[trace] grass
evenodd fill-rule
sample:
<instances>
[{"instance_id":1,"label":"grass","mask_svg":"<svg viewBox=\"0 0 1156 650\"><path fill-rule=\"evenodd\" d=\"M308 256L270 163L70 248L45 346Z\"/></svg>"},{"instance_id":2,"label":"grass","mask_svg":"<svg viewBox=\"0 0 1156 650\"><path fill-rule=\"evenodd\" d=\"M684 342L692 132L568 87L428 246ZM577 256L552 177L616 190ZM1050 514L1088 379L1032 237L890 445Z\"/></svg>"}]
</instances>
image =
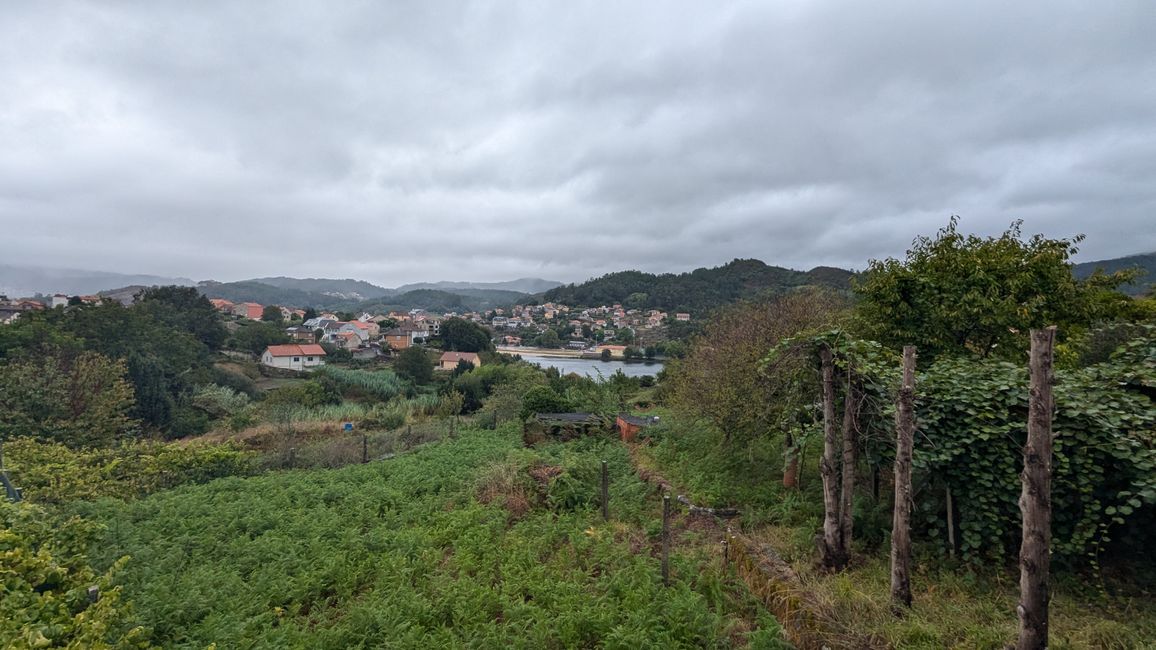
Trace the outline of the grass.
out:
<instances>
[{"instance_id":1,"label":"grass","mask_svg":"<svg viewBox=\"0 0 1156 650\"><path fill-rule=\"evenodd\" d=\"M780 550L818 599L832 607L843 626L845 644L857 646L905 648L1003 648L1015 639L1017 628L1015 609L1018 598L1018 574L1012 569L957 570L926 559L915 561L912 583L914 607L901 619L892 614L890 604L890 566L885 553L858 556L853 567L839 574L827 574L816 571L813 544L798 528L767 526L757 531L754 536ZM1071 576L1060 576L1053 588L1050 633L1052 649L1151 648L1156 637L1156 601L1142 595L1107 597L1095 594Z\"/></svg>"},{"instance_id":2,"label":"grass","mask_svg":"<svg viewBox=\"0 0 1156 650\"><path fill-rule=\"evenodd\" d=\"M1015 567L958 568L935 556L916 557L912 582L914 607L905 617L896 618L889 607L890 573L886 534L890 527L890 514L882 519L866 499L860 499L856 514L857 540L872 542L866 546L859 544L852 568L834 575L817 571L814 538L821 524L822 508L815 451L809 451L800 491L785 492L781 485L782 460L775 449L759 444L723 448L716 433L703 426L693 426L666 416L653 439L636 453L640 463L681 487L697 502L737 506L743 513L743 529L750 536L775 548L799 575L805 588L836 615L836 633L826 641L831 647L902 648L1002 648L1014 641L1017 629L1018 571ZM1113 595L1109 597L1082 575L1056 574L1051 609L1051 649L1156 648L1156 599L1137 585L1124 580L1115 582Z\"/></svg>"},{"instance_id":3,"label":"grass","mask_svg":"<svg viewBox=\"0 0 1156 650\"><path fill-rule=\"evenodd\" d=\"M672 557L673 585L662 588L657 558L660 508L651 487L634 475L626 449L616 441L587 439L524 450L517 432L507 425L496 431L463 430L457 439L421 448L395 459L333 470L295 470L179 488L127 503L113 500L72 504L71 511L105 524L104 538L92 549L98 566L131 555L123 574L124 594L155 643L167 647L246 647L250 648L465 647L782 647L778 627L754 598L721 571L708 534L683 533ZM601 459L609 461L613 518L605 523L597 513L597 480Z\"/></svg>"}]
</instances>

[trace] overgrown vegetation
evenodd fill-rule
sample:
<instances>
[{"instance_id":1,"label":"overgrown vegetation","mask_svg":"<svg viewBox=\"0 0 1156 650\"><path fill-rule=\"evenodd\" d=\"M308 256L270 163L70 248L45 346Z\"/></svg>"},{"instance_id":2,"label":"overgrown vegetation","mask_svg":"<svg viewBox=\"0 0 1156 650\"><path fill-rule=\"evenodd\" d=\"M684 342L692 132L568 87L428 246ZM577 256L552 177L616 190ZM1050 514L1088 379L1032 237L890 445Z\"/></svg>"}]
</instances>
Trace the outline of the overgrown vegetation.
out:
<instances>
[{"instance_id":1,"label":"overgrown vegetation","mask_svg":"<svg viewBox=\"0 0 1156 650\"><path fill-rule=\"evenodd\" d=\"M846 273L790 275L747 261L676 277L626 273L555 291L569 302L617 302L636 308L657 305L697 311L742 298L707 323L695 318L696 338L657 379L566 377L492 352L483 327L443 322L442 346L481 352L482 365L435 373L429 351L412 347L387 370L328 366L304 378L259 378L255 365L216 354L223 347L259 348L285 334L271 323L241 323L227 334L207 300L180 287L152 290L134 307L70 305L0 327L0 429L7 470L29 501L2 510L0 645L223 647L526 646L777 647L782 637L763 604L717 562L722 526L676 514L673 585L663 590L658 574L660 504L649 481L672 482L696 504L739 511L731 525L782 555L807 598L837 619L820 641L831 647L1003 647L1014 633L1014 569L1019 539L1019 481L1027 410L1026 335L1030 328L1059 323L1052 523L1056 579L1052 648L1137 648L1156 636L1155 570L1146 550L1156 541L1156 313L1151 299L1130 299L1114 291L1128 274L1074 280L1069 260L1079 240L1023 239L1016 223L999 238L962 235L954 219L934 237L918 238L905 259L874 262L853 287L857 297L797 285L847 282ZM913 536L916 541L913 609L896 619L888 597L885 552L892 526L892 473L899 346L918 344ZM632 448L599 435L523 449L516 428L535 412L589 412L594 430L618 414L658 403L659 423L644 427ZM839 562L816 563L816 531L827 550L836 508L843 548ZM597 516L599 460L611 468L611 522ZM103 595L93 604L84 596L94 584Z\"/></svg>"},{"instance_id":2,"label":"overgrown vegetation","mask_svg":"<svg viewBox=\"0 0 1156 650\"><path fill-rule=\"evenodd\" d=\"M102 567L124 554L133 557L124 567L124 591L133 594L135 618L155 643L169 647L225 646L342 648L387 645L406 647L490 646L577 647L597 645L651 647L727 647L762 638L761 647L775 647L778 630L753 599L718 570L717 559L687 544L674 555L672 587L663 589L654 550L659 510L648 486L634 477L624 447L596 439L526 451L513 430L467 431L455 442L437 445L391 461L328 471L300 471L179 488L129 503L110 501L75 505L72 510L105 526L94 560ZM596 512L598 464L603 457L611 462L614 521L602 523Z\"/></svg>"}]
</instances>

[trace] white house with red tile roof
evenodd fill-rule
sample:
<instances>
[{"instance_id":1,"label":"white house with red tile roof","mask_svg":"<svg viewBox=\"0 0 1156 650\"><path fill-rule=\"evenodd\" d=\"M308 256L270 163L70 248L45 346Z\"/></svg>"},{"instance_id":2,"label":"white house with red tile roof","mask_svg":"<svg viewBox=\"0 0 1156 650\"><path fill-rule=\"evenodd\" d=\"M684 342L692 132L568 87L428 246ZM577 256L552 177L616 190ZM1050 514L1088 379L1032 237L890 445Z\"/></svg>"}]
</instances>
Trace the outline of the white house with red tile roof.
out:
<instances>
[{"instance_id":1,"label":"white house with red tile roof","mask_svg":"<svg viewBox=\"0 0 1156 650\"><path fill-rule=\"evenodd\" d=\"M261 358L261 364L267 366L280 369L301 370L324 365L325 350L319 345L315 344L298 345L294 344L268 346Z\"/></svg>"}]
</instances>

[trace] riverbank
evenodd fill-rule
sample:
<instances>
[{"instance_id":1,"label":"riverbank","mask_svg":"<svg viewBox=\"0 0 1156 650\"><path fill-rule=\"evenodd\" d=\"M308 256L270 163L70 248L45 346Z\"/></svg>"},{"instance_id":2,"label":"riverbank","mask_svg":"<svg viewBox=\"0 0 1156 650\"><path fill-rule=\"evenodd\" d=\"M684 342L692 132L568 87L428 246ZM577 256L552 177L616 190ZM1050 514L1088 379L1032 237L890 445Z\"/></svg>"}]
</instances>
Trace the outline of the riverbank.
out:
<instances>
[{"instance_id":1,"label":"riverbank","mask_svg":"<svg viewBox=\"0 0 1156 650\"><path fill-rule=\"evenodd\" d=\"M563 374L574 373L587 376L597 380L607 378L620 371L629 377L655 376L663 369L662 361L651 360L626 361L622 359L602 360L570 355L566 356L550 356L529 352L524 348L519 354L524 361L539 365L544 368L553 367Z\"/></svg>"},{"instance_id":2,"label":"riverbank","mask_svg":"<svg viewBox=\"0 0 1156 650\"><path fill-rule=\"evenodd\" d=\"M582 358L582 350L561 349L557 349L530 347L520 347L500 346L495 349L501 353L519 355L523 356L528 355L539 357L566 358Z\"/></svg>"}]
</instances>

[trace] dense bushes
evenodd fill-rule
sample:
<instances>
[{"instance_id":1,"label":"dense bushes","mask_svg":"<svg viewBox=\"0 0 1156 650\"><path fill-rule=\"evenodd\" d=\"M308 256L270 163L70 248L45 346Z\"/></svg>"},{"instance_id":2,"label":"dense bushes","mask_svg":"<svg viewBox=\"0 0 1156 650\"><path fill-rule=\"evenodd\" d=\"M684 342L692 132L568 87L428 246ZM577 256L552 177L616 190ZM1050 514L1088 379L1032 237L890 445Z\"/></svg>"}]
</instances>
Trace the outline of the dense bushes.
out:
<instances>
[{"instance_id":1,"label":"dense bushes","mask_svg":"<svg viewBox=\"0 0 1156 650\"><path fill-rule=\"evenodd\" d=\"M671 588L663 588L657 560L644 550L656 541L644 531L658 529L659 507L648 486L632 474L625 448L612 442L591 440L527 451L512 431L484 432L471 429L452 442L427 447L390 461L326 471L297 471L171 490L137 502L80 504L75 510L107 526L98 547L102 563L131 554L123 579L141 624L153 632L152 642L165 647L369 647L691 647L740 645L754 624L739 613L753 606L768 628L760 632L773 642L778 630L761 608L732 594L714 558L674 549ZM609 459L615 522L603 524L595 511L599 459ZM515 485L524 491L546 490L550 496L512 518L505 490ZM560 469L543 473L547 487L521 474L531 467ZM486 504L475 498L483 490L493 494ZM511 471L491 470L496 463Z\"/></svg>"},{"instance_id":2,"label":"dense bushes","mask_svg":"<svg viewBox=\"0 0 1156 650\"><path fill-rule=\"evenodd\" d=\"M30 436L63 443L75 447L109 443L116 439L131 435L139 430L139 423L129 416L133 405L133 388L127 379L125 364L93 352L83 352L73 355L56 350L52 353L23 360L0 361L0 439L11 436Z\"/></svg>"},{"instance_id":3,"label":"dense bushes","mask_svg":"<svg viewBox=\"0 0 1156 650\"><path fill-rule=\"evenodd\" d=\"M79 450L57 443L45 443L26 438L4 441L5 465L17 486L22 487L26 498L32 501L60 503L80 499L95 499L103 497L129 498L185 483L198 483L225 476L244 475L252 471L252 456L230 445L198 446L181 447L153 442L132 442L114 447Z\"/></svg>"},{"instance_id":4,"label":"dense bushes","mask_svg":"<svg viewBox=\"0 0 1156 650\"><path fill-rule=\"evenodd\" d=\"M334 366L325 366L312 372L316 376L332 378L348 396L362 396L384 402L394 398L405 390L405 384L394 372L387 370L370 371L347 369Z\"/></svg>"},{"instance_id":5,"label":"dense bushes","mask_svg":"<svg viewBox=\"0 0 1156 650\"><path fill-rule=\"evenodd\" d=\"M0 646L7 648L67 647L72 648L144 648L149 646L145 629L128 624L129 610L123 601L122 587L114 585L114 579L129 558L117 559L106 571L98 572L91 567L87 558L87 548L99 535L100 526L75 518L56 522L44 509L28 503L13 504L0 499L0 636ZM88 589L98 588L99 598L90 603Z\"/></svg>"},{"instance_id":6,"label":"dense bushes","mask_svg":"<svg viewBox=\"0 0 1156 650\"><path fill-rule=\"evenodd\" d=\"M1146 337L1121 348L1109 362L1084 369L1058 372L1055 389L1053 504L1053 552L1062 560L1076 563L1094 559L1112 538L1137 550L1156 541L1151 514L1156 503L1156 404L1139 389L1156 374L1156 340ZM916 443L915 463L929 484L916 502L927 532L942 542L946 540L945 488L951 488L958 518L958 545L964 557L976 560L1013 558L1019 546L1019 475L1027 422L1028 380L1026 369L1014 364L943 359L922 376L917 412L921 434Z\"/></svg>"}]
</instances>

